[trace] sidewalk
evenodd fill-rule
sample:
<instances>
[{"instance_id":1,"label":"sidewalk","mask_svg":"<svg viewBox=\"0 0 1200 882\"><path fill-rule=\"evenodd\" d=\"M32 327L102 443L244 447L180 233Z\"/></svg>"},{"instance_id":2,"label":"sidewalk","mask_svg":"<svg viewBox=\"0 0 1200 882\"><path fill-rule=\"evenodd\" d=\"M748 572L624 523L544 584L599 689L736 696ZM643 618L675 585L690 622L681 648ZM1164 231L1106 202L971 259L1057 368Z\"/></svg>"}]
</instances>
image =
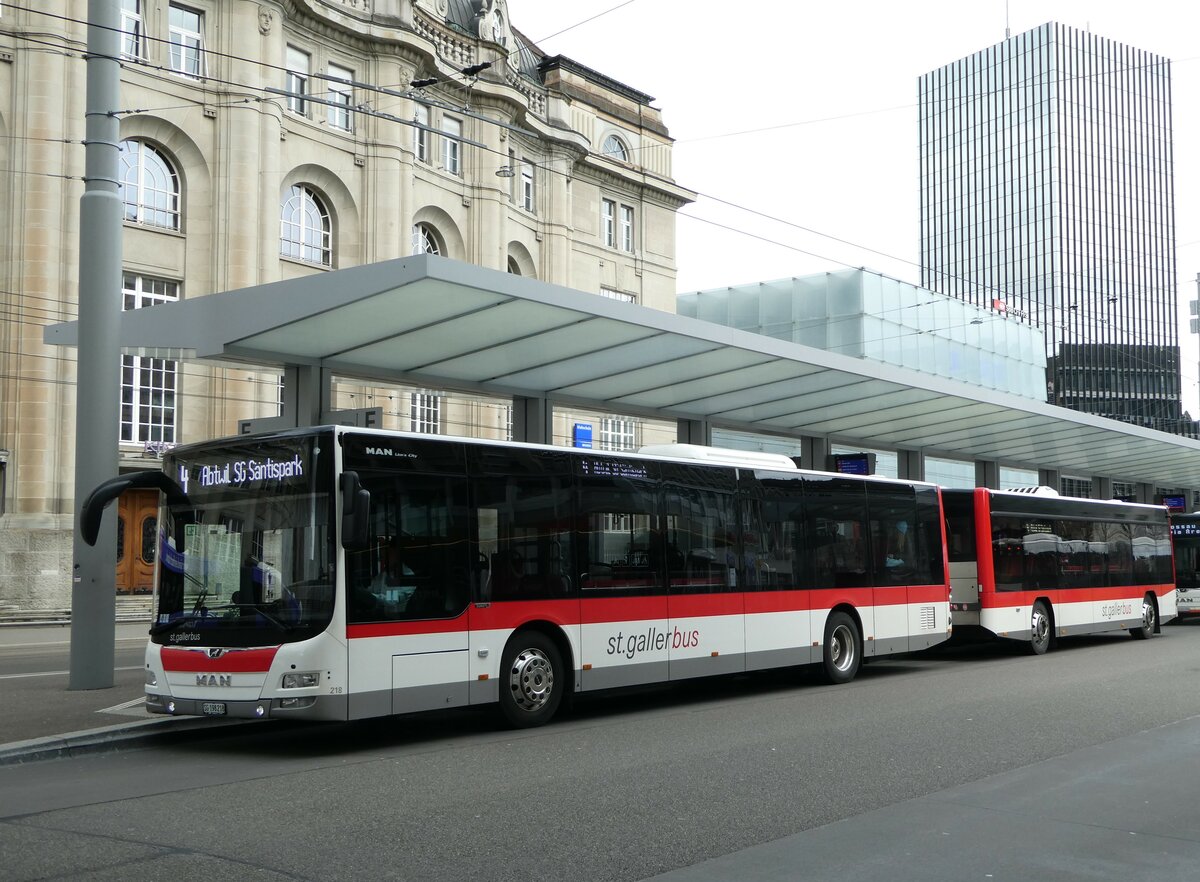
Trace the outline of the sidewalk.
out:
<instances>
[{"instance_id":1,"label":"sidewalk","mask_svg":"<svg viewBox=\"0 0 1200 882\"><path fill-rule=\"evenodd\" d=\"M145 711L142 654L146 641L147 623L117 623L113 687L93 690L68 690L70 626L35 624L0 628L0 699L4 708L0 716L0 765L35 761L91 750L136 746L166 733L231 724L227 721L152 715Z\"/></svg>"}]
</instances>

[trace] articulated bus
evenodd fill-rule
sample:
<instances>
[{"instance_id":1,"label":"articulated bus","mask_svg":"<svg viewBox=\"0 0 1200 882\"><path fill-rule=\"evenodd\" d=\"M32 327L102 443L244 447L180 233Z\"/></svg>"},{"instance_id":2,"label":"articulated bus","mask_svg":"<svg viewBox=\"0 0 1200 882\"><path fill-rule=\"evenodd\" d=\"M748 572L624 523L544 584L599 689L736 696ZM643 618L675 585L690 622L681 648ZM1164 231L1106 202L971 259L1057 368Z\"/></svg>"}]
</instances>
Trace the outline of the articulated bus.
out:
<instances>
[{"instance_id":1,"label":"articulated bus","mask_svg":"<svg viewBox=\"0 0 1200 882\"><path fill-rule=\"evenodd\" d=\"M835 684L852 680L864 659L927 648L947 640L951 631L944 528L939 489L930 484L800 471L787 456L672 445L627 454L323 426L184 446L165 453L163 471L121 476L95 489L81 510L81 534L94 543L104 506L128 486L153 486L163 491L152 625L145 663L147 708L162 714L343 720L497 702L509 725L544 724L571 693L774 667L814 664Z\"/></svg>"},{"instance_id":2,"label":"articulated bus","mask_svg":"<svg viewBox=\"0 0 1200 882\"><path fill-rule=\"evenodd\" d=\"M1180 619L1200 614L1200 513L1170 515L1170 526L1174 553L1175 569L1175 583L1177 590L1177 611Z\"/></svg>"},{"instance_id":3,"label":"articulated bus","mask_svg":"<svg viewBox=\"0 0 1200 882\"><path fill-rule=\"evenodd\" d=\"M1028 642L1031 653L1044 654L1059 636L1128 629L1135 638L1149 638L1176 615L1176 594L1166 507L1057 496L1054 491L1010 492L979 488L972 490L942 490L947 529L954 625L963 634L977 626L992 635Z\"/></svg>"}]
</instances>

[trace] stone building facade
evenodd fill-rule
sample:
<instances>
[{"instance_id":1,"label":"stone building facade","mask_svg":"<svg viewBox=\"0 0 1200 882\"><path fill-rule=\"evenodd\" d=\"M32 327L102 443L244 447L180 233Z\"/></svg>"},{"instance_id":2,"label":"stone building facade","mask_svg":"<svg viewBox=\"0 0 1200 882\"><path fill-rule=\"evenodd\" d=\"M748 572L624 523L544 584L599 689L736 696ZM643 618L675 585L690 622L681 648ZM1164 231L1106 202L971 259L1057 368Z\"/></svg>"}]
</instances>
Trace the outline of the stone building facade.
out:
<instances>
[{"instance_id":1,"label":"stone building facade","mask_svg":"<svg viewBox=\"0 0 1200 882\"><path fill-rule=\"evenodd\" d=\"M505 0L119 0L122 9L121 174L124 208L122 300L127 310L432 250L448 257L673 312L675 302L675 213L696 196L671 179L671 138L651 97L562 56L548 57L513 27ZM0 291L0 606L51 607L68 605L73 506L75 353L43 345L43 326L77 315L79 201L83 191L86 5L72 0L41 0L0 13ZM279 413L279 377L273 372L163 361L133 354L122 356L121 468L154 468L163 446L234 433L238 420ZM334 401L345 408L385 402L385 426L505 438L512 418L507 404L438 390L383 387L338 377ZM141 591L148 577L135 566L153 558L153 511L123 500L117 590Z\"/></svg>"}]
</instances>

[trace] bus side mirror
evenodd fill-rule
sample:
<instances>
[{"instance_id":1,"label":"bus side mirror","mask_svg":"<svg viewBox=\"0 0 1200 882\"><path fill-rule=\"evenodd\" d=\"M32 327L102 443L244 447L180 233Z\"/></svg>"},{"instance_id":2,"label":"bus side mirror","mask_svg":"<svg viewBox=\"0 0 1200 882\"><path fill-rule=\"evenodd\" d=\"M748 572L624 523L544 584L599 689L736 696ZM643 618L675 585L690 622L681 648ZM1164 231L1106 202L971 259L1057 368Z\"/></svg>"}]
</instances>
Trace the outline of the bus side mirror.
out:
<instances>
[{"instance_id":1,"label":"bus side mirror","mask_svg":"<svg viewBox=\"0 0 1200 882\"><path fill-rule=\"evenodd\" d=\"M347 471L340 476L340 486L343 510L341 527L343 547L349 550L359 550L367 548L369 543L369 526L370 492L361 486L358 474L353 471Z\"/></svg>"},{"instance_id":2,"label":"bus side mirror","mask_svg":"<svg viewBox=\"0 0 1200 882\"><path fill-rule=\"evenodd\" d=\"M80 535L88 546L95 546L105 507L127 489L157 489L166 495L169 504L189 506L190 502L182 487L170 476L160 471L147 471L128 474L107 480L95 488L84 501L80 511Z\"/></svg>"}]
</instances>

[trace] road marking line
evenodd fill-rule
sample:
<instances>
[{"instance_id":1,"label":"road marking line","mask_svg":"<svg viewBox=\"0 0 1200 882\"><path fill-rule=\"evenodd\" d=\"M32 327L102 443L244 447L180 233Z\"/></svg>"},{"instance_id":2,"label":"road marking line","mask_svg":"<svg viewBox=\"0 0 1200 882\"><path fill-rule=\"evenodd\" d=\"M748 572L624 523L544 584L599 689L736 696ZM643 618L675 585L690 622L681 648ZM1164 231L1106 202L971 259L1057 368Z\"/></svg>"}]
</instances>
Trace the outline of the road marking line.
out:
<instances>
[{"instance_id":1,"label":"road marking line","mask_svg":"<svg viewBox=\"0 0 1200 882\"><path fill-rule=\"evenodd\" d=\"M69 670L56 671L34 672L29 673L0 675L0 680L66 675L70 674ZM114 672L123 671L139 670L144 666L136 665L134 666L128 666L114 667Z\"/></svg>"},{"instance_id":2,"label":"road marking line","mask_svg":"<svg viewBox=\"0 0 1200 882\"><path fill-rule=\"evenodd\" d=\"M32 648L62 646L68 646L71 641L51 641L49 642L22 643L0 644L0 650L24 648ZM146 643L146 637L121 637L115 638L115 643Z\"/></svg>"},{"instance_id":3,"label":"road marking line","mask_svg":"<svg viewBox=\"0 0 1200 882\"><path fill-rule=\"evenodd\" d=\"M96 713L108 713L121 711L144 703L146 697L142 696L110 707L97 710Z\"/></svg>"}]
</instances>

